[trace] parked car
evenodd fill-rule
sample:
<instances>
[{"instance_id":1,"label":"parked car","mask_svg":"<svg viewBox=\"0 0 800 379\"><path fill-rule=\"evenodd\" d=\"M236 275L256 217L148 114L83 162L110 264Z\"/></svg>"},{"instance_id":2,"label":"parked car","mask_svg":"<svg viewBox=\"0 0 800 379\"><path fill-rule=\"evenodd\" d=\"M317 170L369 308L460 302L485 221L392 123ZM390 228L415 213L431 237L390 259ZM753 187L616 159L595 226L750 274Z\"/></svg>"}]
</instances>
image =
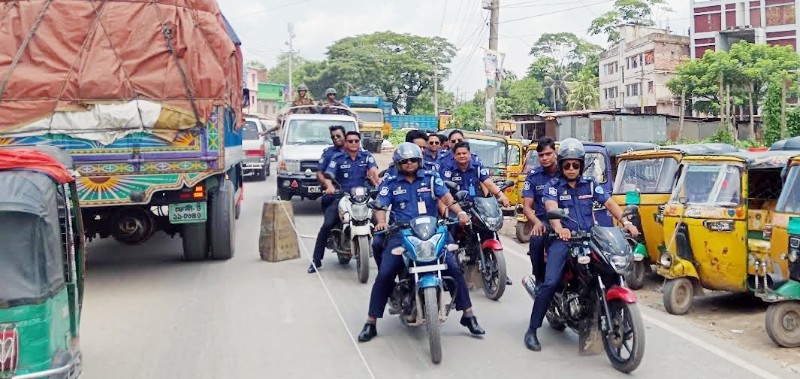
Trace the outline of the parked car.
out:
<instances>
[{"instance_id":1,"label":"parked car","mask_svg":"<svg viewBox=\"0 0 800 379\"><path fill-rule=\"evenodd\" d=\"M245 177L255 177L260 180L265 180L270 174L270 157L271 143L268 137L264 133L268 128L261 119L247 117L243 129L243 138L242 147L245 154L245 158L243 162L243 173Z\"/></svg>"}]
</instances>

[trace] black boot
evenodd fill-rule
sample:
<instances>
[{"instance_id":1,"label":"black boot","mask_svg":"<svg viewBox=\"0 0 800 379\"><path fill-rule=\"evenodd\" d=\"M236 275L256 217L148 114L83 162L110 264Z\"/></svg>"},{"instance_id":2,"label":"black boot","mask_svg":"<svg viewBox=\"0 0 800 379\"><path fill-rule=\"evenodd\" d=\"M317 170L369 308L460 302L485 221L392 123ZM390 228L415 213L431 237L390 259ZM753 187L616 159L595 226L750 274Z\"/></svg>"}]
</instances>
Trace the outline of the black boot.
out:
<instances>
[{"instance_id":1,"label":"black boot","mask_svg":"<svg viewBox=\"0 0 800 379\"><path fill-rule=\"evenodd\" d=\"M524 341L527 348L534 351L541 351L541 346L538 340L536 333L536 329L531 329L529 328L526 333L524 337Z\"/></svg>"},{"instance_id":2,"label":"black boot","mask_svg":"<svg viewBox=\"0 0 800 379\"><path fill-rule=\"evenodd\" d=\"M460 323L464 326L468 328L471 334L476 335L485 335L485 330L481 328L481 327L478 323L476 316L462 316Z\"/></svg>"},{"instance_id":3,"label":"black boot","mask_svg":"<svg viewBox=\"0 0 800 379\"><path fill-rule=\"evenodd\" d=\"M372 323L366 323L363 328L358 337L359 342L368 342L377 335L376 324Z\"/></svg>"},{"instance_id":4,"label":"black boot","mask_svg":"<svg viewBox=\"0 0 800 379\"><path fill-rule=\"evenodd\" d=\"M321 262L313 262L309 267L307 272L310 274L316 273L318 268L322 267L321 266Z\"/></svg>"},{"instance_id":5,"label":"black boot","mask_svg":"<svg viewBox=\"0 0 800 379\"><path fill-rule=\"evenodd\" d=\"M513 283L510 278L507 277L506 280L506 285L509 286L513 284Z\"/></svg>"}]
</instances>

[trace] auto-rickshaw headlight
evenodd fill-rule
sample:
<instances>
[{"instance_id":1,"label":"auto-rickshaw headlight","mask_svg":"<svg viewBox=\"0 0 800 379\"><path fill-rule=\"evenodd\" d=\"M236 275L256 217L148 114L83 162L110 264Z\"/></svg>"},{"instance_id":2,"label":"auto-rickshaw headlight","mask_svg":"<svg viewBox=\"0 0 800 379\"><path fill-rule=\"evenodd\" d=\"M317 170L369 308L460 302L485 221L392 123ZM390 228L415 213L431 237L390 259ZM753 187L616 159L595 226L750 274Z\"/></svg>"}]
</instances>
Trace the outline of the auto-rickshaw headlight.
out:
<instances>
[{"instance_id":1,"label":"auto-rickshaw headlight","mask_svg":"<svg viewBox=\"0 0 800 379\"><path fill-rule=\"evenodd\" d=\"M666 268L670 268L672 264L672 256L668 253L662 253L660 257L659 258L659 263L662 267Z\"/></svg>"},{"instance_id":2,"label":"auto-rickshaw headlight","mask_svg":"<svg viewBox=\"0 0 800 379\"><path fill-rule=\"evenodd\" d=\"M789 253L788 253L787 257L790 263L793 263L797 261L798 259L798 250L794 249L790 249Z\"/></svg>"},{"instance_id":3,"label":"auto-rickshaw headlight","mask_svg":"<svg viewBox=\"0 0 800 379\"><path fill-rule=\"evenodd\" d=\"M712 231L725 232L734 231L734 220L704 220L703 223L704 227Z\"/></svg>"}]
</instances>

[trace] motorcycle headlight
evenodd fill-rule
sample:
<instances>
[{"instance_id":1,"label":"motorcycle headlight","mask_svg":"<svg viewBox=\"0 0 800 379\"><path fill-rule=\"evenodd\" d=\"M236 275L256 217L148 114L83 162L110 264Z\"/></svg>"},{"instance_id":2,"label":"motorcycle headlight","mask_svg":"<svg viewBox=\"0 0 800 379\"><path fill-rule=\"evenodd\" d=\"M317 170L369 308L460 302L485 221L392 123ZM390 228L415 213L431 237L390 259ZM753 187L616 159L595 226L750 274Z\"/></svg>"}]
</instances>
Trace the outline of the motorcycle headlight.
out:
<instances>
[{"instance_id":1,"label":"motorcycle headlight","mask_svg":"<svg viewBox=\"0 0 800 379\"><path fill-rule=\"evenodd\" d=\"M615 269L618 273L624 271L628 269L630 265L630 256L626 255L614 255L610 257L610 261Z\"/></svg>"},{"instance_id":2,"label":"motorcycle headlight","mask_svg":"<svg viewBox=\"0 0 800 379\"><path fill-rule=\"evenodd\" d=\"M437 246L443 234L437 234L433 236L428 240L424 241L412 236L408 239L414 247L416 254L417 261L422 262L429 262L435 260L437 257L436 245Z\"/></svg>"},{"instance_id":3,"label":"motorcycle headlight","mask_svg":"<svg viewBox=\"0 0 800 379\"><path fill-rule=\"evenodd\" d=\"M501 229L503 225L504 220L502 216L498 217L482 217L483 220L486 226L492 231L497 231Z\"/></svg>"},{"instance_id":4,"label":"motorcycle headlight","mask_svg":"<svg viewBox=\"0 0 800 379\"><path fill-rule=\"evenodd\" d=\"M353 219L357 221L363 221L370 218L370 209L364 204L351 204L351 214Z\"/></svg>"}]
</instances>

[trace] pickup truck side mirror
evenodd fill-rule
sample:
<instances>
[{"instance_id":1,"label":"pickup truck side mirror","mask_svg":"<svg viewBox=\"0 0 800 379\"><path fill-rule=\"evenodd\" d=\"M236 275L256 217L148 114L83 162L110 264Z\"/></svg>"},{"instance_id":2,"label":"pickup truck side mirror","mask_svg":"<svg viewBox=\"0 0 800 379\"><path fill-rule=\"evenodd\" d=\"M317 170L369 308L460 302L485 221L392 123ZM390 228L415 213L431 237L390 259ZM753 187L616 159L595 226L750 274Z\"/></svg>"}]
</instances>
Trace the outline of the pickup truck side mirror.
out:
<instances>
[{"instance_id":1,"label":"pickup truck side mirror","mask_svg":"<svg viewBox=\"0 0 800 379\"><path fill-rule=\"evenodd\" d=\"M279 137L275 136L273 137L272 138L272 144L275 146L281 146L281 142Z\"/></svg>"}]
</instances>

